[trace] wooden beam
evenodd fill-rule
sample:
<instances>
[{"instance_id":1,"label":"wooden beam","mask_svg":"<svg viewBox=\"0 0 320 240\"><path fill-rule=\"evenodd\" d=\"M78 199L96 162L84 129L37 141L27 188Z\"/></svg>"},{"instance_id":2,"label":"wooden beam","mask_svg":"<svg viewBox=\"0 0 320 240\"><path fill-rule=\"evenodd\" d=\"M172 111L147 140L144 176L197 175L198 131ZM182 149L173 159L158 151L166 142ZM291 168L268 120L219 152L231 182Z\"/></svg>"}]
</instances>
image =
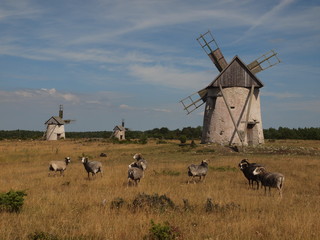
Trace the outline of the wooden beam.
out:
<instances>
[{"instance_id":1,"label":"wooden beam","mask_svg":"<svg viewBox=\"0 0 320 240\"><path fill-rule=\"evenodd\" d=\"M244 138L246 138L247 131L249 116L251 110L251 106L254 90L254 84L252 84L250 94L248 106L246 117L245 123L244 134ZM247 137L247 141L248 143L248 139Z\"/></svg>"},{"instance_id":2,"label":"wooden beam","mask_svg":"<svg viewBox=\"0 0 320 240\"><path fill-rule=\"evenodd\" d=\"M224 94L223 91L221 84L219 84L219 87L223 98L227 108L230 116L231 118L236 131L241 142L243 148L243 139L242 139L240 134L236 123L233 116L228 103ZM230 142L229 144L230 146L232 142Z\"/></svg>"}]
</instances>

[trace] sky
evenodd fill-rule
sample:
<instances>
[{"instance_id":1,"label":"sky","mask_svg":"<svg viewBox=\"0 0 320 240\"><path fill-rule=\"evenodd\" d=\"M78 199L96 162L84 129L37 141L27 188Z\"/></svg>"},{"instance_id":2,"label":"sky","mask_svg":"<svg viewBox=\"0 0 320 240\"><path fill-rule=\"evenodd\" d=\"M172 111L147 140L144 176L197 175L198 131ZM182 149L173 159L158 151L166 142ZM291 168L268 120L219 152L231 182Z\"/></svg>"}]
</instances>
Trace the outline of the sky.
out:
<instances>
[{"instance_id":1,"label":"sky","mask_svg":"<svg viewBox=\"0 0 320 240\"><path fill-rule=\"evenodd\" d=\"M219 73L196 40L200 35L210 30L227 62L231 61L236 54L246 65L273 48L282 62L256 75L265 84L261 91L261 105L263 128L287 127L292 128L319 127L320 111L320 2L300 0L273 0L267 1L245 0L201 0L197 1L185 0L57 0L53 1L31 0L0 0L0 130L45 130L45 122L52 116L58 115L59 105L63 105L65 119L71 119L76 121L66 126L66 131L110 131L124 119L126 127L132 130L148 130L156 128L166 127L172 130L193 127L202 126L204 105L189 115L184 111L180 100L207 86Z\"/></svg>"}]
</instances>

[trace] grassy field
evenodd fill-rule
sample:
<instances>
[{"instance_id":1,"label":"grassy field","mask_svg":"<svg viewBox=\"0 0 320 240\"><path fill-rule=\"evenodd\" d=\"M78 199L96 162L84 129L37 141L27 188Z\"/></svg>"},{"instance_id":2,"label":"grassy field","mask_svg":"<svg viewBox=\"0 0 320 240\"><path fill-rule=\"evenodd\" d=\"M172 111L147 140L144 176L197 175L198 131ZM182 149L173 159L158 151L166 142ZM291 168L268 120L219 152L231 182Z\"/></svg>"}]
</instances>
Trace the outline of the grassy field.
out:
<instances>
[{"instance_id":1,"label":"grassy field","mask_svg":"<svg viewBox=\"0 0 320 240\"><path fill-rule=\"evenodd\" d=\"M174 233L183 239L320 239L320 141L280 141L267 142L264 146L246 149L245 152L235 152L227 148L215 145L197 145L194 149L187 146L179 146L178 142L168 142L162 145L150 140L147 145L131 144L114 144L102 141L81 140L51 141L0 141L0 192L23 190L27 193L22 210L18 213L0 212L0 240L28 239L147 239L152 221L156 224L170 225ZM265 196L263 190L253 190L248 188L247 182L237 165L243 158L265 165L269 171L280 172L285 175L283 198L279 198L277 191L273 189L272 196ZM138 187L127 187L127 167L133 160L132 156L138 152L142 153L149 165L144 178ZM205 183L187 184L187 166L192 163L199 163L204 159L209 159L210 168ZM89 159L101 161L104 167L104 176L88 180L84 168L79 159L83 155L89 156ZM62 160L69 155L72 161L65 173L65 177L48 177L48 163L52 160ZM212 199L213 208L207 205L208 198ZM103 152L108 154L106 158L98 156ZM184 205L183 199L188 199L189 206Z\"/></svg>"}]
</instances>

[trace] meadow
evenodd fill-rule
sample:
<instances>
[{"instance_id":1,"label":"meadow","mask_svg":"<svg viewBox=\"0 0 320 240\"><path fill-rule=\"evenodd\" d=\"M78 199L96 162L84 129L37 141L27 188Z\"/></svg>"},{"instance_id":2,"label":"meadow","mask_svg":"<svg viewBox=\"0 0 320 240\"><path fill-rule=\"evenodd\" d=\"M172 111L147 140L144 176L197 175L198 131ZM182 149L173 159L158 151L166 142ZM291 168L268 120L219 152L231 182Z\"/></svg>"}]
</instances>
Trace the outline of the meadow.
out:
<instances>
[{"instance_id":1,"label":"meadow","mask_svg":"<svg viewBox=\"0 0 320 240\"><path fill-rule=\"evenodd\" d=\"M196 147L180 146L178 142L170 141L160 144L155 140L149 140L147 144L115 144L102 140L79 139L81 140L43 141L0 141L0 192L23 190L27 193L22 210L17 213L0 211L0 240L28 239L153 239L150 233L152 223L171 227L170 231L175 233L177 239L284 239L320 239L320 141L294 140L267 141L265 145L236 152L226 147L215 145L201 145L197 143ZM247 182L237 165L243 158L265 165L269 171L284 173L285 179L282 200L273 188L271 196L265 195L263 190L254 190L249 188ZM139 151L149 163L145 176L137 187L127 187L127 167L133 160L132 156ZM210 168L206 180L195 184L187 184L187 166L193 163L199 164L204 159L208 159ZM89 180L79 157L86 155L91 160L102 161L104 168L104 175ZM65 172L65 176L48 176L48 163L52 160L62 160L69 155L72 161ZM207 205L208 198L212 200L213 205ZM100 153L106 153L108 157L100 157Z\"/></svg>"}]
</instances>

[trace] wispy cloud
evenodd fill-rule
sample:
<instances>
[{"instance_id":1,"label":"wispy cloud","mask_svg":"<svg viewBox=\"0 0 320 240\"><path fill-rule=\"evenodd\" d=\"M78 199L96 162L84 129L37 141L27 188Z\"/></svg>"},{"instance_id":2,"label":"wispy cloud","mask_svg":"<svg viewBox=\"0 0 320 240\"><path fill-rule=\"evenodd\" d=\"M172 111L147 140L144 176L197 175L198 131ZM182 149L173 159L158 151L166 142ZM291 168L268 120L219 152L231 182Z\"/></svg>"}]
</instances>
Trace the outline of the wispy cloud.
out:
<instances>
[{"instance_id":1,"label":"wispy cloud","mask_svg":"<svg viewBox=\"0 0 320 240\"><path fill-rule=\"evenodd\" d=\"M176 68L166 67L161 65L149 66L135 65L129 66L130 75L134 76L139 80L146 83L150 84L163 86L181 89L186 89L196 91L206 86L210 81L212 77L208 72L187 72L184 70Z\"/></svg>"},{"instance_id":2,"label":"wispy cloud","mask_svg":"<svg viewBox=\"0 0 320 240\"><path fill-rule=\"evenodd\" d=\"M46 99L48 100L46 101L51 101L52 99L64 101L72 103L77 103L81 100L80 99L79 97L71 93L65 93L59 92L55 89L54 88L50 89L46 89L45 88L41 89L31 89L17 90L12 92L8 91L1 91L0 97L0 101L3 102L14 102L35 101L42 101Z\"/></svg>"}]
</instances>

